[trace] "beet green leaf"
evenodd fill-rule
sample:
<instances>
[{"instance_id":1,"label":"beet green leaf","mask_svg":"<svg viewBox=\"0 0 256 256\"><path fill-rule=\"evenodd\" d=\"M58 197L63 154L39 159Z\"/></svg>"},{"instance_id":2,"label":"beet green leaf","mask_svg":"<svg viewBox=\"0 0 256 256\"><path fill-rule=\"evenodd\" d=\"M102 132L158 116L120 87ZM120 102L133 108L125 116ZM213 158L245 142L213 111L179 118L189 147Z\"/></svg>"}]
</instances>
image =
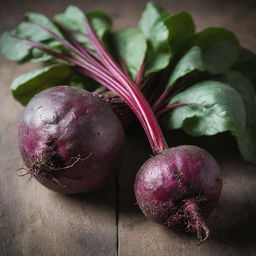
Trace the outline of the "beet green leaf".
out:
<instances>
[{"instance_id":1,"label":"beet green leaf","mask_svg":"<svg viewBox=\"0 0 256 256\"><path fill-rule=\"evenodd\" d=\"M188 135L197 136L207 135L209 136L228 131L235 137L242 155L245 160L256 164L256 141L254 133L255 133L255 118L251 123L248 119L251 112L256 110L255 103L251 95L251 99L246 95L248 90L253 89L247 80L243 80L241 77L236 81L235 77L230 80L230 73L225 78L226 83L215 81L203 81L191 87L175 96L169 103L169 105L180 103L187 103L187 106L179 107L165 114L162 118L162 120L167 129L183 129ZM241 90L240 86L246 87Z\"/></svg>"},{"instance_id":2,"label":"beet green leaf","mask_svg":"<svg viewBox=\"0 0 256 256\"><path fill-rule=\"evenodd\" d=\"M117 59L120 55L123 61L124 61L129 72L134 81L136 77L145 57L147 47L146 40L144 36L140 30L136 29L127 29L117 33L113 34L113 39L114 47L113 52L117 55Z\"/></svg>"}]
</instances>

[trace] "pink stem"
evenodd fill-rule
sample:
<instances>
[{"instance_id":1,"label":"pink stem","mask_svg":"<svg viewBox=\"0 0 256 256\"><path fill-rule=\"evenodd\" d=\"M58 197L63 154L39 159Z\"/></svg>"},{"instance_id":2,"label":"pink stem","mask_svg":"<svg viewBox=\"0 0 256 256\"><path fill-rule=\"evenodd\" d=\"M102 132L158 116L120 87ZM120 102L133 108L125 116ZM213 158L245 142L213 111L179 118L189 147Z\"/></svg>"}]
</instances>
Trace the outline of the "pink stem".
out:
<instances>
[{"instance_id":1,"label":"pink stem","mask_svg":"<svg viewBox=\"0 0 256 256\"><path fill-rule=\"evenodd\" d=\"M120 63L123 71L126 76L129 76L129 73L126 65L124 60L121 58L120 59Z\"/></svg>"},{"instance_id":2,"label":"pink stem","mask_svg":"<svg viewBox=\"0 0 256 256\"><path fill-rule=\"evenodd\" d=\"M138 87L140 88L141 86L141 82L143 77L145 66L145 62L143 61L140 67L139 71L137 75L136 80L135 82Z\"/></svg>"},{"instance_id":3,"label":"pink stem","mask_svg":"<svg viewBox=\"0 0 256 256\"><path fill-rule=\"evenodd\" d=\"M160 96L158 100L153 104L152 109L155 113L163 104L169 96L169 91L167 90L165 90Z\"/></svg>"},{"instance_id":4,"label":"pink stem","mask_svg":"<svg viewBox=\"0 0 256 256\"><path fill-rule=\"evenodd\" d=\"M138 88L135 83L132 82L129 78L125 76L117 65L113 60L107 53L101 43L96 36L92 28L87 19L85 19L85 24L88 32L89 38L95 47L98 53L102 58L106 65L115 76L118 77L122 85L124 85L129 92L134 101L130 105L127 101L127 103L132 109L137 116L141 123L145 131L151 145L152 149L154 153L158 153L162 151L168 147L162 132L158 123L148 103Z\"/></svg>"},{"instance_id":5,"label":"pink stem","mask_svg":"<svg viewBox=\"0 0 256 256\"><path fill-rule=\"evenodd\" d=\"M102 58L102 59L107 67L115 74L121 79L121 82L130 82L131 80L123 73L122 72L116 63L111 56L108 55L103 46L97 37L92 28L86 17L85 20L85 25L88 32L88 37L87 37L92 43Z\"/></svg>"},{"instance_id":6,"label":"pink stem","mask_svg":"<svg viewBox=\"0 0 256 256\"><path fill-rule=\"evenodd\" d=\"M114 91L115 92L119 95L124 95L125 99L124 99L126 102L128 97L129 99L129 95L124 88L122 88L118 82L113 78L107 74L98 69L97 67L85 62L66 56L62 54L49 49L44 46L27 39L21 39L17 39L28 44L49 54L57 58L67 61L76 65L82 68L92 75L94 75L94 74L98 77L108 82L111 86L111 89L109 85L108 87L109 89Z\"/></svg>"},{"instance_id":7,"label":"pink stem","mask_svg":"<svg viewBox=\"0 0 256 256\"><path fill-rule=\"evenodd\" d=\"M178 104L173 104L162 109L155 113L156 116L158 117L167 112L179 107L187 106L190 104L188 103L176 103Z\"/></svg>"},{"instance_id":8,"label":"pink stem","mask_svg":"<svg viewBox=\"0 0 256 256\"><path fill-rule=\"evenodd\" d=\"M104 66L103 67L102 63L98 57L94 55L88 50L84 47L74 38L70 32L63 28L61 28L65 35L72 44L78 49L85 59L89 60L91 64L95 65L99 68L103 68ZM107 71L106 68L105 71Z\"/></svg>"}]
</instances>

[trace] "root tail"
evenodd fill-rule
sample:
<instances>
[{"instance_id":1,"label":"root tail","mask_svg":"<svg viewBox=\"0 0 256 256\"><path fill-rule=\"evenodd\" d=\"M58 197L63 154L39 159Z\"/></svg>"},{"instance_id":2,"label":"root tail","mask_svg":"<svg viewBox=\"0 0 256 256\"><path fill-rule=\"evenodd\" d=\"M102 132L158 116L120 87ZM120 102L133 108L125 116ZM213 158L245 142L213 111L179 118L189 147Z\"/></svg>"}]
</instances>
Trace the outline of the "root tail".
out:
<instances>
[{"instance_id":1,"label":"root tail","mask_svg":"<svg viewBox=\"0 0 256 256\"><path fill-rule=\"evenodd\" d=\"M191 199L184 201L183 211L184 209L184 216L186 220L187 225L187 229L197 234L198 239L199 237L200 243L198 244L201 244L208 239L210 232L210 231L202 215L198 206L198 200Z\"/></svg>"}]
</instances>

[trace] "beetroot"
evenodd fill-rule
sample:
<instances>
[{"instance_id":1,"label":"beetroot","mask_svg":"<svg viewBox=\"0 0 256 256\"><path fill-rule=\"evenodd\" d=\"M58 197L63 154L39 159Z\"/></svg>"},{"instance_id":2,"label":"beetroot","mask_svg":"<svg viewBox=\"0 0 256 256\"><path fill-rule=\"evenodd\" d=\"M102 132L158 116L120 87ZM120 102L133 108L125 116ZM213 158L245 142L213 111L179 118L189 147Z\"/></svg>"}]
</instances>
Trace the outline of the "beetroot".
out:
<instances>
[{"instance_id":1,"label":"beetroot","mask_svg":"<svg viewBox=\"0 0 256 256\"><path fill-rule=\"evenodd\" d=\"M136 177L135 186L135 193L138 204L141 209L146 216L156 222L164 225L168 227L176 227L184 224L188 230L196 233L201 240L205 240L208 237L209 231L206 225L205 220L215 207L220 194L222 185L220 177L219 168L217 163L211 155L204 150L196 146L186 145L168 149L148 160L140 169Z\"/></svg>"},{"instance_id":2,"label":"beetroot","mask_svg":"<svg viewBox=\"0 0 256 256\"><path fill-rule=\"evenodd\" d=\"M20 151L26 166L30 174L37 178L40 183L53 190L65 193L79 193L94 189L102 185L118 165L125 138L124 132L119 120L115 115L110 107L99 98L82 89L73 88L68 86L59 86L45 90L33 97L25 109L19 127L19 131Z\"/></svg>"},{"instance_id":3,"label":"beetroot","mask_svg":"<svg viewBox=\"0 0 256 256\"><path fill-rule=\"evenodd\" d=\"M141 67L135 82L131 79L127 73L123 71L113 58L111 57L97 37L89 21L86 17L84 21L86 29L88 33L84 35L93 47L93 50L87 47L82 47L69 32L64 30L67 36L66 40L62 38L54 32L45 27L39 26L44 30L49 32L52 36L74 53L75 57L70 57L59 53L37 43L27 40L22 39L22 41L55 57L69 62L75 65L78 71L92 79L103 85L116 94L130 107L140 122L148 138L150 145L155 156L146 162L137 176L135 187L135 191L138 203L145 215L160 223L170 227L174 227L180 224L186 225L187 229L197 233L198 237L203 241L208 238L209 232L205 219L215 206L220 194L221 188L221 181L219 175L219 168L215 160L205 150L192 146L185 146L169 149L162 131L150 106L140 89L143 76L143 63ZM161 100L157 102L157 105L166 105L166 95L164 92L164 96L160 96ZM177 108L179 104L174 104Z\"/></svg>"}]
</instances>

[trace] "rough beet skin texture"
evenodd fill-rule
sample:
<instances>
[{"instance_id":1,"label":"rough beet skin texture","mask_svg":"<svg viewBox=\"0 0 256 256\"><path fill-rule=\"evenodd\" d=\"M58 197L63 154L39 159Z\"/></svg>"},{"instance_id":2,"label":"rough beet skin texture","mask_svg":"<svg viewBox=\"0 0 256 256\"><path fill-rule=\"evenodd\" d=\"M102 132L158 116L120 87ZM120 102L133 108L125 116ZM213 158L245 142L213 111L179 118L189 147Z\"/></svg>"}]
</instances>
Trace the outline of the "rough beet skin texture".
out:
<instances>
[{"instance_id":1,"label":"rough beet skin texture","mask_svg":"<svg viewBox=\"0 0 256 256\"><path fill-rule=\"evenodd\" d=\"M215 207L221 193L222 183L220 177L220 173L218 164L212 156L204 150L195 146L187 145L168 149L148 160L140 169L136 177L135 184L135 193L138 204L145 216L160 224L170 227L184 226L189 231L196 233L199 239L203 241L209 236L209 230L205 222L206 219Z\"/></svg>"},{"instance_id":2,"label":"rough beet skin texture","mask_svg":"<svg viewBox=\"0 0 256 256\"><path fill-rule=\"evenodd\" d=\"M25 109L19 127L19 144L22 157L29 173L35 177L42 184L52 190L64 193L82 193L100 187L110 176L119 164L125 139L124 131L120 122L109 105L99 98L82 89L73 88L68 86L58 86L43 91L35 96L34 96Z\"/></svg>"}]
</instances>

